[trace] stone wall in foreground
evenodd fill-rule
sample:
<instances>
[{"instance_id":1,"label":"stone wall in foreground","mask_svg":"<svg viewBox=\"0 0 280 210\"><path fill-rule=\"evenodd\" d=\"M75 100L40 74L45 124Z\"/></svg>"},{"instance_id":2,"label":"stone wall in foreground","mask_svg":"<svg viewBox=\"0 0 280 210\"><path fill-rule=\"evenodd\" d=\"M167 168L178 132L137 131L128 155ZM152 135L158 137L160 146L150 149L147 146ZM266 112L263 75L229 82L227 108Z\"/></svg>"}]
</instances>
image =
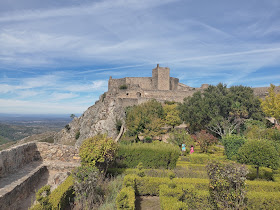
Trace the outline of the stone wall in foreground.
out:
<instances>
[{"instance_id":1,"label":"stone wall in foreground","mask_svg":"<svg viewBox=\"0 0 280 210\"><path fill-rule=\"evenodd\" d=\"M0 154L0 178L16 171L28 164L35 161L44 161L55 162L60 161L69 163L73 163L75 165L80 162L78 154L78 149L73 146L69 146L65 145L55 144L40 142L34 142L32 143L28 143L14 147L10 149L1 151Z\"/></svg>"}]
</instances>

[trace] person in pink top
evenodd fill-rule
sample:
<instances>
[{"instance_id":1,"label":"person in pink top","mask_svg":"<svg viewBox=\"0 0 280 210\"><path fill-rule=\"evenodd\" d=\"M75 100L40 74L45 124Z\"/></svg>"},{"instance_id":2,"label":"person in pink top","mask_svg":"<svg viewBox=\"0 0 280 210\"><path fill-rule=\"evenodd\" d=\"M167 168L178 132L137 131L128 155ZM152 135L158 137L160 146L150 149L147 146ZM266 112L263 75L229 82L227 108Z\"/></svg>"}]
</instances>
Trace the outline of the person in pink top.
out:
<instances>
[{"instance_id":1,"label":"person in pink top","mask_svg":"<svg viewBox=\"0 0 280 210\"><path fill-rule=\"evenodd\" d=\"M194 151L194 148L192 144L191 146L190 153L191 155Z\"/></svg>"}]
</instances>

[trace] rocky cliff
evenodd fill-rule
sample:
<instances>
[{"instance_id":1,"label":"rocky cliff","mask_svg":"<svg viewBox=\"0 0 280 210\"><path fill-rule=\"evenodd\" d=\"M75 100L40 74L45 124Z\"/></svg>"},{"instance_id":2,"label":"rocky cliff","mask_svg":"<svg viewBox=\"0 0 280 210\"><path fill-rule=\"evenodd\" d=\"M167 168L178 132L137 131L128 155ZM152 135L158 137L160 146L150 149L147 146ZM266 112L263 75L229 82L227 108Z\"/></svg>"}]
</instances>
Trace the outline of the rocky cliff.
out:
<instances>
[{"instance_id":1,"label":"rocky cliff","mask_svg":"<svg viewBox=\"0 0 280 210\"><path fill-rule=\"evenodd\" d=\"M123 107L116 98L108 97L103 97L106 95L102 95L99 100L94 105L90 107L84 112L82 116L78 118L74 118L72 122L70 123L63 129L55 135L54 139L55 143L70 145L75 145L79 147L86 138L92 137L99 133L107 133L109 137L116 138L118 134L116 126L116 121L119 120L124 122L125 116L125 112Z\"/></svg>"}]
</instances>

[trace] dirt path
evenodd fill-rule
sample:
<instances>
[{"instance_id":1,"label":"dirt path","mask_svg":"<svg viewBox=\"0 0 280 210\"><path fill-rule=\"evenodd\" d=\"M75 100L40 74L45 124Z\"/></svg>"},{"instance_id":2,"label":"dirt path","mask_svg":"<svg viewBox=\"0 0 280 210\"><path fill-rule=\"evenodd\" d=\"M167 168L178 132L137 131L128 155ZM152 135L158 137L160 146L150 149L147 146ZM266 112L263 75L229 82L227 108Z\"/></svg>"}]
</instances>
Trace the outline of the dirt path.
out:
<instances>
[{"instance_id":1,"label":"dirt path","mask_svg":"<svg viewBox=\"0 0 280 210\"><path fill-rule=\"evenodd\" d=\"M136 196L136 202L135 207L136 205L136 210L160 210L160 202L159 197L155 196Z\"/></svg>"}]
</instances>

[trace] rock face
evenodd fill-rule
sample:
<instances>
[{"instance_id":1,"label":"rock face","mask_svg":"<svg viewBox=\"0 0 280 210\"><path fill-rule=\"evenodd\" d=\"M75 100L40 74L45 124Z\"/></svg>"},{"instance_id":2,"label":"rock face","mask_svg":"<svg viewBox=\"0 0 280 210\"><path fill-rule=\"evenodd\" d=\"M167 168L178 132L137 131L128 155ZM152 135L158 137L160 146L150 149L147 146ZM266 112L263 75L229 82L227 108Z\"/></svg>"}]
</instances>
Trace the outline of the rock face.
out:
<instances>
[{"instance_id":1,"label":"rock face","mask_svg":"<svg viewBox=\"0 0 280 210\"><path fill-rule=\"evenodd\" d=\"M109 137L116 138L118 134L116 127L116 121L119 120L124 122L125 117L125 113L124 109L121 105L116 98L111 97L107 97L103 94L97 102L86 110L81 117L74 119L71 123L55 135L54 139L55 143L70 145L75 145L79 147L86 138L92 137L99 133L107 133Z\"/></svg>"}]
</instances>

